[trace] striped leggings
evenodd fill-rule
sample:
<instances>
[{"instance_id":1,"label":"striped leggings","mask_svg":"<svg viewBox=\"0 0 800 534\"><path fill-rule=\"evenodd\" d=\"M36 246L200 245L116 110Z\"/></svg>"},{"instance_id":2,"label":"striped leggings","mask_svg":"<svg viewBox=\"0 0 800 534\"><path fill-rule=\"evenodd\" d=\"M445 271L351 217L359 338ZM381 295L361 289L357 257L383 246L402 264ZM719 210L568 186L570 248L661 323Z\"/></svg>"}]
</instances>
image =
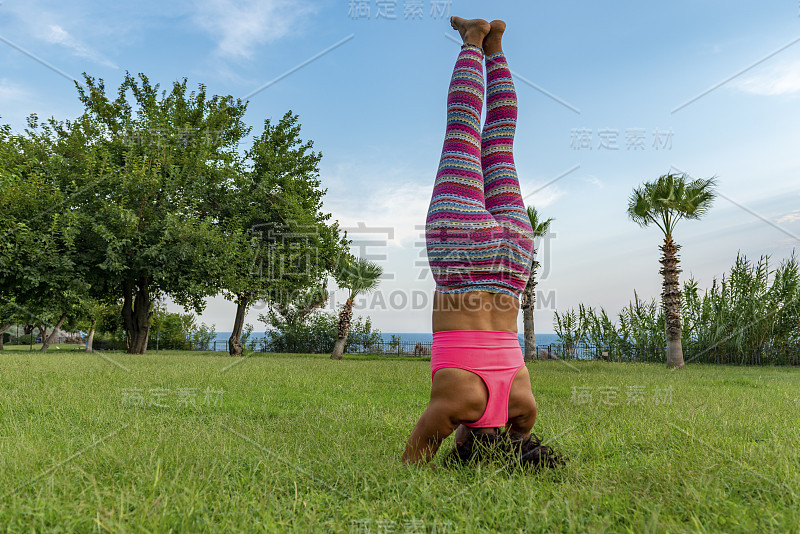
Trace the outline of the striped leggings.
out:
<instances>
[{"instance_id":1,"label":"striped leggings","mask_svg":"<svg viewBox=\"0 0 800 534\"><path fill-rule=\"evenodd\" d=\"M507 294L518 297L527 283L533 258L533 237L530 222L521 195L513 157L513 144L517 115L517 98L512 78L504 54L498 53L486 57L486 87L483 78L483 52L479 47L464 44L457 59L449 88L447 104L447 125L444 144L426 222L426 240L428 259L439 292L454 293L481 291ZM487 95L487 115L483 130L480 125L485 90Z\"/></svg>"}]
</instances>

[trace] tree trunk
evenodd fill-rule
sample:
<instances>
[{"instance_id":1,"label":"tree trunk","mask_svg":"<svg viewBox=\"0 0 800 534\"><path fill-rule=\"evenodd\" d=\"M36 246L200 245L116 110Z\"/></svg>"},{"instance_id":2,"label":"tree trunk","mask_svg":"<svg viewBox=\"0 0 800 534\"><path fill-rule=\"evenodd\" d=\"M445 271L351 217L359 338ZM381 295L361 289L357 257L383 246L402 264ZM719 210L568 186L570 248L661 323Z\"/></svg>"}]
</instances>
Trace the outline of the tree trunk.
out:
<instances>
[{"instance_id":1,"label":"tree trunk","mask_svg":"<svg viewBox=\"0 0 800 534\"><path fill-rule=\"evenodd\" d=\"M353 298L351 297L346 302L340 314L340 316L337 339L330 359L341 360L343 356L344 351L352 317Z\"/></svg>"},{"instance_id":2,"label":"tree trunk","mask_svg":"<svg viewBox=\"0 0 800 534\"><path fill-rule=\"evenodd\" d=\"M0 326L0 350L4 350L4 346L3 341L4 334L12 325L12 323L6 323L1 325Z\"/></svg>"},{"instance_id":3,"label":"tree trunk","mask_svg":"<svg viewBox=\"0 0 800 534\"><path fill-rule=\"evenodd\" d=\"M538 354L535 339L534 314L535 304L535 288L537 284L535 280L535 273L539 263L534 261L528 281L522 294L521 303L521 307L523 311L523 316L524 360L538 359Z\"/></svg>"},{"instance_id":4,"label":"tree trunk","mask_svg":"<svg viewBox=\"0 0 800 534\"><path fill-rule=\"evenodd\" d=\"M47 349L53 341L58 331L63 324L67 317L66 313L62 313L57 323L50 334L45 340L43 337L43 344L40 350L42 352L46 351Z\"/></svg>"},{"instance_id":5,"label":"tree trunk","mask_svg":"<svg viewBox=\"0 0 800 534\"><path fill-rule=\"evenodd\" d=\"M39 332L39 336L43 343L45 343L44 342L46 338L46 327L43 325L36 325L35 327Z\"/></svg>"},{"instance_id":6,"label":"tree trunk","mask_svg":"<svg viewBox=\"0 0 800 534\"><path fill-rule=\"evenodd\" d=\"M232 356L239 356L244 352L241 344L241 337L243 325L248 304L248 297L245 295L239 294L236 301L237 307L232 333L229 339L229 354Z\"/></svg>"},{"instance_id":7,"label":"tree trunk","mask_svg":"<svg viewBox=\"0 0 800 534\"><path fill-rule=\"evenodd\" d=\"M664 276L662 298L665 314L666 362L667 368L684 368L684 360L682 351L681 336L681 293L679 286L678 274L682 271L678 268L679 258L677 252L681 247L673 242L672 236L667 235L663 244L660 248L663 253L661 260L662 267L659 272Z\"/></svg>"},{"instance_id":8,"label":"tree trunk","mask_svg":"<svg viewBox=\"0 0 800 534\"><path fill-rule=\"evenodd\" d=\"M96 319L92 319L91 322L90 330L89 330L86 344L86 348L85 352L89 353L93 353L93 339L95 332Z\"/></svg>"},{"instance_id":9,"label":"tree trunk","mask_svg":"<svg viewBox=\"0 0 800 534\"><path fill-rule=\"evenodd\" d=\"M123 305L121 313L126 334L127 352L131 354L146 354L149 333L151 310L151 303L148 280L141 278L137 282L135 291L128 282L123 283Z\"/></svg>"},{"instance_id":10,"label":"tree trunk","mask_svg":"<svg viewBox=\"0 0 800 534\"><path fill-rule=\"evenodd\" d=\"M337 338L334 347L331 359L338 360L342 359L346 343L346 338Z\"/></svg>"}]
</instances>

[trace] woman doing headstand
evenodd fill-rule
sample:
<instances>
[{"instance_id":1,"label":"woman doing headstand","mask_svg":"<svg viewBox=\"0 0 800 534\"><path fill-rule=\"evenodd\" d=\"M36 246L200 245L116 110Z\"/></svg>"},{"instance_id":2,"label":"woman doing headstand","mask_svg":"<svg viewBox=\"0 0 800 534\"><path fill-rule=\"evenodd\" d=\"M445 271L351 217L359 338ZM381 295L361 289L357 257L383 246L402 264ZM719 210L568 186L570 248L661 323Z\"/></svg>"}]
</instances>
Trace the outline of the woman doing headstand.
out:
<instances>
[{"instance_id":1,"label":"woman doing headstand","mask_svg":"<svg viewBox=\"0 0 800 534\"><path fill-rule=\"evenodd\" d=\"M446 135L426 223L427 253L436 285L433 312L433 341L431 361L432 385L429 405L414 428L402 458L405 463L429 462L447 436L456 431L456 443L459 447L480 434L494 434L505 425L508 439L523 454L532 448L530 433L536 419L537 407L517 336L518 299L528 280L534 251L532 230L521 195L512 152L517 115L517 100L513 82L501 44L505 22L451 17L451 25L461 33L463 44L455 65L448 92ZM480 118L486 92L487 115L482 131ZM486 85L483 76L483 59L486 63Z\"/></svg>"}]
</instances>

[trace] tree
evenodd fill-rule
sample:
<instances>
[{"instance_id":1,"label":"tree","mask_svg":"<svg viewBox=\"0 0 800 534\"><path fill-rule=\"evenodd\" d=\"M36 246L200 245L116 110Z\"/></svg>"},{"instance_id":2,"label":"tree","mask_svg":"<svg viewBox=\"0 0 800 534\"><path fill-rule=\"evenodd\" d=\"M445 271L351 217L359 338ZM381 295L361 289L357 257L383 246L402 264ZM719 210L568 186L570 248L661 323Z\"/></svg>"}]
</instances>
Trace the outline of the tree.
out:
<instances>
[{"instance_id":1,"label":"tree","mask_svg":"<svg viewBox=\"0 0 800 534\"><path fill-rule=\"evenodd\" d=\"M204 323L198 324L195 316L190 313L183 313L168 312L164 303L159 302L154 304L153 313L151 319L151 329L158 333L158 345L161 350L210 350L210 346L216 336L214 325L208 326Z\"/></svg>"},{"instance_id":2,"label":"tree","mask_svg":"<svg viewBox=\"0 0 800 534\"><path fill-rule=\"evenodd\" d=\"M65 208L66 199L56 177L62 163L54 151L52 140L46 136L38 136L27 130L27 136L11 135L8 128L4 127L0 136L0 152L7 158L0 170L0 204L5 207L0 215L0 235L4 245L0 250L0 294L7 306L12 303L19 315L26 314L25 321L36 324L42 335L42 351L46 351L59 329L68 318L79 315L90 286L85 269L81 266L78 257L77 237L80 227L80 214ZM29 121L29 126L36 125L36 120L34 115ZM53 326L49 336L45 335L48 324Z\"/></svg>"},{"instance_id":3,"label":"tree","mask_svg":"<svg viewBox=\"0 0 800 534\"><path fill-rule=\"evenodd\" d=\"M339 285L349 291L348 297L340 313L337 338L331 357L335 360L341 360L346 345L352 317L352 308L355 297L359 294L366 294L377 288L380 277L383 273L382 267L364 258L350 258L343 256L340 261L336 273L336 278Z\"/></svg>"},{"instance_id":4,"label":"tree","mask_svg":"<svg viewBox=\"0 0 800 534\"><path fill-rule=\"evenodd\" d=\"M216 294L225 268L222 261L229 239L208 210L207 200L222 197L234 174L239 140L249 132L241 120L247 104L230 96L207 98L205 85L189 94L186 80L173 83L170 91L161 91L141 73L138 80L127 73L114 100L107 97L103 82L84 74L84 87L78 87L79 98L86 110L76 121L61 123L51 119L50 124L55 134L55 148L64 163L58 171L62 190L68 193L68 208L82 214L80 258L91 274L93 296L109 294L122 299L122 314L128 353L146 353L153 301L168 294L178 305L201 312L205 297Z\"/></svg>"},{"instance_id":5,"label":"tree","mask_svg":"<svg viewBox=\"0 0 800 534\"><path fill-rule=\"evenodd\" d=\"M121 319L120 314L120 305L110 300L106 300L91 298L85 302L85 312L76 318L73 323L76 330L85 330L87 334L85 349L86 353L92 353L95 333L112 332Z\"/></svg>"},{"instance_id":6,"label":"tree","mask_svg":"<svg viewBox=\"0 0 800 534\"><path fill-rule=\"evenodd\" d=\"M536 280L536 271L540 263L534 259L531 269L530 275L522 295L521 302L523 313L524 344L525 348L524 355L524 359L531 359L537 356L536 351L534 320L534 309L536 295L535 291L537 283ZM553 218L549 218L540 222L538 212L535 207L527 206L527 212L533 231L533 237L535 238L544 236L548 231Z\"/></svg>"},{"instance_id":7,"label":"tree","mask_svg":"<svg viewBox=\"0 0 800 534\"><path fill-rule=\"evenodd\" d=\"M272 352L307 353L321 354L326 352L331 353L338 337L338 328L339 318L337 313L316 309L311 313L304 317L301 322L290 323L283 317L270 310L269 315L260 314L259 319L267 324L267 351ZM351 323L345 350L366 350L372 348L381 342L382 337L380 331L372 328L370 317L357 316Z\"/></svg>"},{"instance_id":8,"label":"tree","mask_svg":"<svg viewBox=\"0 0 800 534\"><path fill-rule=\"evenodd\" d=\"M3 341L4 333L10 329L14 325L19 323L21 316L17 307L14 302L13 297L9 297L7 301L0 296L0 350L3 350Z\"/></svg>"},{"instance_id":9,"label":"tree","mask_svg":"<svg viewBox=\"0 0 800 534\"><path fill-rule=\"evenodd\" d=\"M677 253L680 248L673 240L674 226L682 219L699 219L709 210L715 196L716 178L689 180L685 174L677 175L668 173L635 189L629 199L628 217L644 228L654 223L664 234L664 243L659 247L663 254L660 262L662 266L659 272L663 277L662 301L665 314L666 359L667 367L684 368L684 361L681 340L681 292L679 288L679 257Z\"/></svg>"},{"instance_id":10,"label":"tree","mask_svg":"<svg viewBox=\"0 0 800 534\"><path fill-rule=\"evenodd\" d=\"M230 187L223 197L210 201L210 209L230 236L226 266L222 287L224 296L236 303L237 308L229 344L230 355L242 354L241 334L247 309L256 301L265 300L278 306L291 306L308 291L319 292L339 256L346 253L346 239L339 237L338 222L329 223L331 215L322 211L322 198L327 190L320 188L319 169L321 154L312 151L313 143L301 141L298 116L289 111L275 125L266 119L262 134L255 138Z\"/></svg>"},{"instance_id":11,"label":"tree","mask_svg":"<svg viewBox=\"0 0 800 534\"><path fill-rule=\"evenodd\" d=\"M324 286L309 289L296 293L293 299L288 301L281 299L270 302L268 314L259 316L260 320L271 326L277 324L285 325L289 328L293 328L301 326L310 315L325 304L329 296L326 286Z\"/></svg>"},{"instance_id":12,"label":"tree","mask_svg":"<svg viewBox=\"0 0 800 534\"><path fill-rule=\"evenodd\" d=\"M91 318L88 325L84 321L82 328L88 327L91 328L91 323L94 322L94 335L87 336L87 351L93 351L95 346L106 349L111 348L119 349L125 345L125 334L121 311L122 307L122 299L117 299L116 301L110 300L99 306L93 306L87 316Z\"/></svg>"}]
</instances>

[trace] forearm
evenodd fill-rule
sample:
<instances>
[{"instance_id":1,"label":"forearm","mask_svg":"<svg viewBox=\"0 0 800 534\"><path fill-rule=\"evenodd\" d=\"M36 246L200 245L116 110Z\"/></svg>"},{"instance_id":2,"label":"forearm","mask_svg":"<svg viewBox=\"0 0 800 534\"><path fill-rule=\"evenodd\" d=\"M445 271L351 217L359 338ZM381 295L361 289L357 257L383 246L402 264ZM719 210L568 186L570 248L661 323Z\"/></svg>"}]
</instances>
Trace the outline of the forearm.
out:
<instances>
[{"instance_id":1,"label":"forearm","mask_svg":"<svg viewBox=\"0 0 800 534\"><path fill-rule=\"evenodd\" d=\"M438 450L443 440L449 436L455 429L456 425L446 417L438 413L435 407L429 406L423 414L414 429L408 441L401 461L406 464L415 464L421 462L429 462Z\"/></svg>"}]
</instances>

